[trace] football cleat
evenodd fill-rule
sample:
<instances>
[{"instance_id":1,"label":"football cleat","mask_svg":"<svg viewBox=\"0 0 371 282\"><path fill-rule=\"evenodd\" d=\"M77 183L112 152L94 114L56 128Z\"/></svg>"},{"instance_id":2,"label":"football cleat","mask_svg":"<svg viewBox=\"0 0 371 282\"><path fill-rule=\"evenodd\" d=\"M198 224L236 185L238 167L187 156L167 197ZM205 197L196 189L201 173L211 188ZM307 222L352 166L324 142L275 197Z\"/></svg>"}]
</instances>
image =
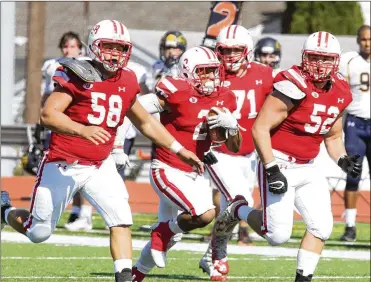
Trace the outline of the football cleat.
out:
<instances>
[{"instance_id":1,"label":"football cleat","mask_svg":"<svg viewBox=\"0 0 371 282\"><path fill-rule=\"evenodd\" d=\"M79 217L79 218L74 221L75 222L65 224L64 226L67 230L72 231L91 231L93 227L92 225L92 221L91 217Z\"/></svg>"},{"instance_id":2,"label":"football cleat","mask_svg":"<svg viewBox=\"0 0 371 282\"><path fill-rule=\"evenodd\" d=\"M1 230L5 227L6 223L5 218L5 210L11 207L11 203L9 195L10 194L6 191L1 191Z\"/></svg>"},{"instance_id":3,"label":"football cleat","mask_svg":"<svg viewBox=\"0 0 371 282\"><path fill-rule=\"evenodd\" d=\"M116 272L115 275L115 282L132 282L132 273L131 269L125 268L120 272Z\"/></svg>"},{"instance_id":4,"label":"football cleat","mask_svg":"<svg viewBox=\"0 0 371 282\"><path fill-rule=\"evenodd\" d=\"M238 212L238 208L245 205L248 205L248 203L242 195L237 195L230 203L227 207L217 218L214 225L213 230L217 236L230 236L235 226L239 220L237 212Z\"/></svg>"},{"instance_id":5,"label":"football cleat","mask_svg":"<svg viewBox=\"0 0 371 282\"><path fill-rule=\"evenodd\" d=\"M229 279L217 270L216 269L212 261L211 262L211 257L205 256L203 256L200 261L199 264L199 268L202 269L203 272L208 274L210 278L210 281L226 281Z\"/></svg>"},{"instance_id":6,"label":"football cleat","mask_svg":"<svg viewBox=\"0 0 371 282\"><path fill-rule=\"evenodd\" d=\"M166 255L168 248L169 242L170 244L171 239L174 235L174 233L170 230L168 222L160 222L157 226L157 227L152 230L151 235L151 254L154 261L156 265L160 268L164 268L166 264Z\"/></svg>"},{"instance_id":7,"label":"football cleat","mask_svg":"<svg viewBox=\"0 0 371 282\"><path fill-rule=\"evenodd\" d=\"M220 273L224 275L228 274L230 268L228 263L227 258L225 258L221 260L217 260L213 261L213 264L216 270Z\"/></svg>"},{"instance_id":8,"label":"football cleat","mask_svg":"<svg viewBox=\"0 0 371 282\"><path fill-rule=\"evenodd\" d=\"M346 227L344 233L340 239L342 241L351 242L355 242L356 240L356 228L355 226L353 227Z\"/></svg>"},{"instance_id":9,"label":"football cleat","mask_svg":"<svg viewBox=\"0 0 371 282\"><path fill-rule=\"evenodd\" d=\"M312 281L312 276L314 275L303 276L303 270L299 270L299 269L296 271L296 275L295 282L308 282Z\"/></svg>"}]
</instances>

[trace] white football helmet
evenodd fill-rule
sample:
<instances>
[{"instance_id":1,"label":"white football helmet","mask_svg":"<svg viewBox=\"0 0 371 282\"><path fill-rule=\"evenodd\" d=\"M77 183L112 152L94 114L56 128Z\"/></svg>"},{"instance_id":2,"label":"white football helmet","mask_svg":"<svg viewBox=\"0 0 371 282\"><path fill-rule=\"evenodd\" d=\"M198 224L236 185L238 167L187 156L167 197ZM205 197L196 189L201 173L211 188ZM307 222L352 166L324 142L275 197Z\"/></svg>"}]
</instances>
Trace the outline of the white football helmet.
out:
<instances>
[{"instance_id":1,"label":"white football helmet","mask_svg":"<svg viewBox=\"0 0 371 282\"><path fill-rule=\"evenodd\" d=\"M227 70L232 72L236 72L240 69L243 64L248 64L252 61L253 57L253 41L247 29L242 26L238 25L230 25L222 29L217 37L216 48L215 46L216 53L224 65ZM231 49L234 48L242 48L243 52L236 55L232 53L228 54L224 54L224 49Z\"/></svg>"},{"instance_id":2,"label":"white football helmet","mask_svg":"<svg viewBox=\"0 0 371 282\"><path fill-rule=\"evenodd\" d=\"M125 67L130 57L132 48L132 44L130 39L130 35L126 27L120 22L116 20L103 20L96 24L91 30L89 34L88 41L87 55L92 59L103 64L103 66L107 71L114 72L121 68ZM114 43L123 45L123 51L112 49L103 49L103 43ZM103 55L108 55L109 60Z\"/></svg>"},{"instance_id":3,"label":"white football helmet","mask_svg":"<svg viewBox=\"0 0 371 282\"><path fill-rule=\"evenodd\" d=\"M180 76L186 80L199 92L203 94L208 95L212 94L222 83L223 70L222 66L217 57L215 53L211 50L205 47L194 47L187 50L180 58L178 65Z\"/></svg>"},{"instance_id":4,"label":"white football helmet","mask_svg":"<svg viewBox=\"0 0 371 282\"><path fill-rule=\"evenodd\" d=\"M304 74L306 74L309 79L319 82L329 80L333 74L335 74L338 70L341 52L341 48L339 43L335 36L327 32L323 31L319 31L312 34L307 38L304 44L302 51L302 66ZM314 60L310 58L314 55L317 56L323 56L328 58L324 60Z\"/></svg>"}]
</instances>

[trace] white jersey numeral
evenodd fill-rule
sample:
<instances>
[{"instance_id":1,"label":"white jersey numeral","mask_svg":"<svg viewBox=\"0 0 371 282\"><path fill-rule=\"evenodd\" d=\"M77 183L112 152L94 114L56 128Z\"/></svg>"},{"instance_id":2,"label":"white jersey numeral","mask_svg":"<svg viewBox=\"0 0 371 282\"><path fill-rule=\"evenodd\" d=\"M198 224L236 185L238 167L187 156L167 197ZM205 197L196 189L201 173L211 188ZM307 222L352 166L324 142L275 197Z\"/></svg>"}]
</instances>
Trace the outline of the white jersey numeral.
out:
<instances>
[{"instance_id":1,"label":"white jersey numeral","mask_svg":"<svg viewBox=\"0 0 371 282\"><path fill-rule=\"evenodd\" d=\"M258 113L257 114L256 107L256 102L255 91L256 90L252 89L248 91L247 96L245 90L233 90L234 94L236 95L237 103L237 107L233 114L236 119L240 119L241 117L241 110L244 103L246 97L250 104L250 111L247 118L251 119L256 117Z\"/></svg>"},{"instance_id":2,"label":"white jersey numeral","mask_svg":"<svg viewBox=\"0 0 371 282\"><path fill-rule=\"evenodd\" d=\"M91 107L94 112L99 114L97 117L93 114L88 114L88 120L91 124L98 125L102 124L104 122L106 115L106 109L103 105L99 105L99 99L105 101L107 96L105 93L97 92L91 92L91 103L92 101ZM107 121L106 122L108 127L115 127L119 123L121 115L122 107L122 98L118 95L111 95L108 100L109 106L107 117Z\"/></svg>"},{"instance_id":3,"label":"white jersey numeral","mask_svg":"<svg viewBox=\"0 0 371 282\"><path fill-rule=\"evenodd\" d=\"M332 117L328 117L322 124L322 120L321 113L326 113L326 106L321 104L314 104L313 112L312 113L310 117L311 121L315 124L313 126L307 122L304 126L305 131L311 133L316 133L320 127L320 134L326 134L331 128L332 123L333 123L339 114L339 108L335 106L332 106L328 108L327 113L328 115L332 115Z\"/></svg>"},{"instance_id":4,"label":"white jersey numeral","mask_svg":"<svg viewBox=\"0 0 371 282\"><path fill-rule=\"evenodd\" d=\"M205 122L203 121L196 126L193 135L193 140L205 140L207 136L207 127ZM203 119L209 112L209 110L201 110L199 113L197 118L199 119ZM203 133L200 132L202 131Z\"/></svg>"}]
</instances>

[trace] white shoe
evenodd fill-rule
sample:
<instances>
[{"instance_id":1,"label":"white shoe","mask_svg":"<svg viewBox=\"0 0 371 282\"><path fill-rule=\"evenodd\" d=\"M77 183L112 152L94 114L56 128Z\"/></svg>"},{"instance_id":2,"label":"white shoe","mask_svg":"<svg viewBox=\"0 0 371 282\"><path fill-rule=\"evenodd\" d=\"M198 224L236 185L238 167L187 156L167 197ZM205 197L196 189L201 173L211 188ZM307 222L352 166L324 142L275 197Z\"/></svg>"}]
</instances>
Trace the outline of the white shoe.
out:
<instances>
[{"instance_id":1,"label":"white shoe","mask_svg":"<svg viewBox=\"0 0 371 282\"><path fill-rule=\"evenodd\" d=\"M80 217L71 223L65 224L65 228L70 231L91 231L92 229L92 221L91 217Z\"/></svg>"}]
</instances>

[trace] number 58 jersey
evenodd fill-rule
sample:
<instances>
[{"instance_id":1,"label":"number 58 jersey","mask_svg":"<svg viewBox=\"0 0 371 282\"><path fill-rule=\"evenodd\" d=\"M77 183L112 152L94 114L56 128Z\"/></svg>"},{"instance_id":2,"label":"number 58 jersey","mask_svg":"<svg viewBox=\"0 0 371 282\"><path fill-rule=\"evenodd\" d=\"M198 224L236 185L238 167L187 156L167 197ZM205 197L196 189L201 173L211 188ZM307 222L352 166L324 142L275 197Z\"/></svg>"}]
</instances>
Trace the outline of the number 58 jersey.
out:
<instances>
[{"instance_id":1,"label":"number 58 jersey","mask_svg":"<svg viewBox=\"0 0 371 282\"><path fill-rule=\"evenodd\" d=\"M82 164L94 164L99 163L108 157L112 149L117 129L123 122L125 115L139 92L139 86L134 72L126 68L119 70L116 76L102 82L86 83L81 80L70 71L63 67L59 67L56 72L53 78L60 86L68 90L73 100L64 113L72 120L86 126L94 125L102 127L111 134L110 140L102 144L96 145L88 140L78 136L72 136L53 132L49 148L48 161L64 161L71 163L77 161Z\"/></svg>"},{"instance_id":2,"label":"number 58 jersey","mask_svg":"<svg viewBox=\"0 0 371 282\"><path fill-rule=\"evenodd\" d=\"M352 97L349 86L341 74L335 74L328 83L327 89L317 89L312 82L308 80L302 75L302 69L298 66L294 66L288 70L280 72L274 79L274 88L285 95L289 96L296 102L285 120L278 126L271 131L272 148L282 152L304 162L314 159L319 154L320 146L325 134L329 132L337 118L352 101Z\"/></svg>"}]
</instances>

